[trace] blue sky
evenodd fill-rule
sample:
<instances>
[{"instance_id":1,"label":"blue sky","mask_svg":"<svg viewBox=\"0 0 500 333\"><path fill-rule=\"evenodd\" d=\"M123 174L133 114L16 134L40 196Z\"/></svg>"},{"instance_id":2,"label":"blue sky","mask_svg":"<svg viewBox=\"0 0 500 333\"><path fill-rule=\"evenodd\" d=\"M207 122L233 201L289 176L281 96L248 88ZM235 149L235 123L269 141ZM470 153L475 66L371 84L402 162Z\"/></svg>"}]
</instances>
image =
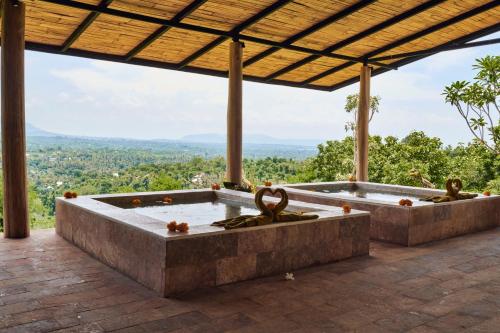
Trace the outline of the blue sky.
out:
<instances>
[{"instance_id":1,"label":"blue sky","mask_svg":"<svg viewBox=\"0 0 500 333\"><path fill-rule=\"evenodd\" d=\"M27 52L26 59L27 100L26 109L28 122L45 130L61 133L77 135L150 139L175 139L189 134L212 133L224 133L227 97L227 79L179 72L32 52ZM500 54L500 45L445 52L373 78L372 83L372 94L381 96L381 112L375 116L370 128L370 134L403 136L414 130L422 130L430 135L439 137L447 144L470 141L471 137L463 121L451 107L445 104L441 93L444 86L455 80L469 80L474 76L471 67L476 58L487 55ZM255 134L267 134L280 138L317 139L322 140L345 137L344 124L350 118L343 110L345 96L357 92L357 84L332 92L324 92L246 82L244 86L244 132ZM487 38L500 37L498 33Z\"/></svg>"}]
</instances>

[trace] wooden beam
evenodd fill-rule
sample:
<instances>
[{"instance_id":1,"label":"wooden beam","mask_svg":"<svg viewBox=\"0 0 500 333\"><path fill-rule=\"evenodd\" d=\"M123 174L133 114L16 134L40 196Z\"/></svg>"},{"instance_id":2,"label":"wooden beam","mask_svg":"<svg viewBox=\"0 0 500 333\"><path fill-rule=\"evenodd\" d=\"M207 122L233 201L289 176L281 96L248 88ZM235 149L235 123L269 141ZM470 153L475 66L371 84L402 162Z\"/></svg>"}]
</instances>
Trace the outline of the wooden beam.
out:
<instances>
[{"instance_id":1,"label":"wooden beam","mask_svg":"<svg viewBox=\"0 0 500 333\"><path fill-rule=\"evenodd\" d=\"M228 98L227 121L227 178L229 182L240 184L242 180L242 77L242 70L243 44L237 40L230 43L229 68L229 81Z\"/></svg>"},{"instance_id":2,"label":"wooden beam","mask_svg":"<svg viewBox=\"0 0 500 333\"><path fill-rule=\"evenodd\" d=\"M97 18L101 14L98 12L91 12L73 32L66 40L63 44L61 49L65 53L73 44ZM105 8L109 6L113 0L103 0L99 3L98 7Z\"/></svg>"},{"instance_id":3,"label":"wooden beam","mask_svg":"<svg viewBox=\"0 0 500 333\"><path fill-rule=\"evenodd\" d=\"M26 160L25 115L24 70L25 3L16 1L2 1L2 25L1 76L1 122L3 181L4 200L3 204L4 234L5 238L23 238L29 236L28 196L27 183Z\"/></svg>"},{"instance_id":4,"label":"wooden beam","mask_svg":"<svg viewBox=\"0 0 500 333\"><path fill-rule=\"evenodd\" d=\"M356 149L357 147L356 156L356 177L357 181L368 181L368 152L369 130L370 85L371 69L368 65L364 65L361 67L360 80L359 100L356 129Z\"/></svg>"}]
</instances>

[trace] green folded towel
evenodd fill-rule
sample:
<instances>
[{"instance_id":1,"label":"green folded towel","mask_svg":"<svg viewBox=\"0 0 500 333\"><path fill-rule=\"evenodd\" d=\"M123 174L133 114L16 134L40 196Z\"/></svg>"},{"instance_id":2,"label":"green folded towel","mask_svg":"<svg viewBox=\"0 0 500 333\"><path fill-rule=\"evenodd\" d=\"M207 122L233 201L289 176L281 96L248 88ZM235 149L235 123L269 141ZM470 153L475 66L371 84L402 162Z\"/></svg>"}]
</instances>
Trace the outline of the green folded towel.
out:
<instances>
[{"instance_id":1,"label":"green folded towel","mask_svg":"<svg viewBox=\"0 0 500 333\"><path fill-rule=\"evenodd\" d=\"M261 212L261 214L256 216L250 215L245 215L212 223L212 226L218 226L223 227L226 229L231 229L247 227L267 225L273 223L291 222L309 220L318 218L318 215L305 215L301 213L296 213L284 211L288 204L288 196L285 190L280 188L273 190L267 187L258 191L255 196L255 203L257 207ZM280 202L273 207L268 207L263 201L263 195L268 192L273 195L280 193L281 198Z\"/></svg>"},{"instance_id":2,"label":"green folded towel","mask_svg":"<svg viewBox=\"0 0 500 333\"><path fill-rule=\"evenodd\" d=\"M445 195L435 196L430 196L419 200L424 201L431 201L435 203L447 202L452 201L470 199L474 198L478 196L477 194L467 193L459 193L462 188L462 183L460 179L448 179L446 183L446 187L447 191Z\"/></svg>"}]
</instances>

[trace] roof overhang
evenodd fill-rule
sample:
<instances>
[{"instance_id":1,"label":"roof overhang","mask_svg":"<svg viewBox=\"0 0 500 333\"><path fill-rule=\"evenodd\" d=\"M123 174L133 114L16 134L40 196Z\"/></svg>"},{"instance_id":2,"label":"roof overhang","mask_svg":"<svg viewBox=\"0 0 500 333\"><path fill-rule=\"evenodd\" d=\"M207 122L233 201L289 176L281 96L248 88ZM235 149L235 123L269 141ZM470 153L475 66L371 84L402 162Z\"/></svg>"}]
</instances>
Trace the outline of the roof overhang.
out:
<instances>
[{"instance_id":1,"label":"roof overhang","mask_svg":"<svg viewBox=\"0 0 500 333\"><path fill-rule=\"evenodd\" d=\"M328 91L335 90L358 81L360 64L371 64L374 76L442 51L496 43L498 39L477 43L466 43L500 30L500 3L496 1L470 0L413 0L409 1L389 0L240 0L81 0L77 1L59 0L26 0L26 49L38 51L183 71L223 77L227 77L229 57L228 45L231 40L239 40L245 43L243 66L244 80Z\"/></svg>"}]
</instances>

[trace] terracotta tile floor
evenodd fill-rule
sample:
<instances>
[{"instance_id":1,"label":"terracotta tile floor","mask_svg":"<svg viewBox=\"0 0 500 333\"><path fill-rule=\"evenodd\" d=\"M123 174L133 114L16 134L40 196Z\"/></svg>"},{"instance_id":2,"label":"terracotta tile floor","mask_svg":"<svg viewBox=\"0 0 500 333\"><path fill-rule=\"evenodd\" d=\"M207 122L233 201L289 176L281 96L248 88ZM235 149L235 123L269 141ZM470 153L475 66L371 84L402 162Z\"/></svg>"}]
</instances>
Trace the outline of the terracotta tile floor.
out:
<instances>
[{"instance_id":1,"label":"terracotta tile floor","mask_svg":"<svg viewBox=\"0 0 500 333\"><path fill-rule=\"evenodd\" d=\"M295 272L296 281L287 281L278 276L194 292L176 299L161 299L140 285L102 264L55 235L54 230L34 231L31 238L23 240L0 240L0 332L100 332L107 331L130 332L431 332L500 332L500 229L413 248L407 248L372 242L371 256L308 269Z\"/></svg>"}]
</instances>

